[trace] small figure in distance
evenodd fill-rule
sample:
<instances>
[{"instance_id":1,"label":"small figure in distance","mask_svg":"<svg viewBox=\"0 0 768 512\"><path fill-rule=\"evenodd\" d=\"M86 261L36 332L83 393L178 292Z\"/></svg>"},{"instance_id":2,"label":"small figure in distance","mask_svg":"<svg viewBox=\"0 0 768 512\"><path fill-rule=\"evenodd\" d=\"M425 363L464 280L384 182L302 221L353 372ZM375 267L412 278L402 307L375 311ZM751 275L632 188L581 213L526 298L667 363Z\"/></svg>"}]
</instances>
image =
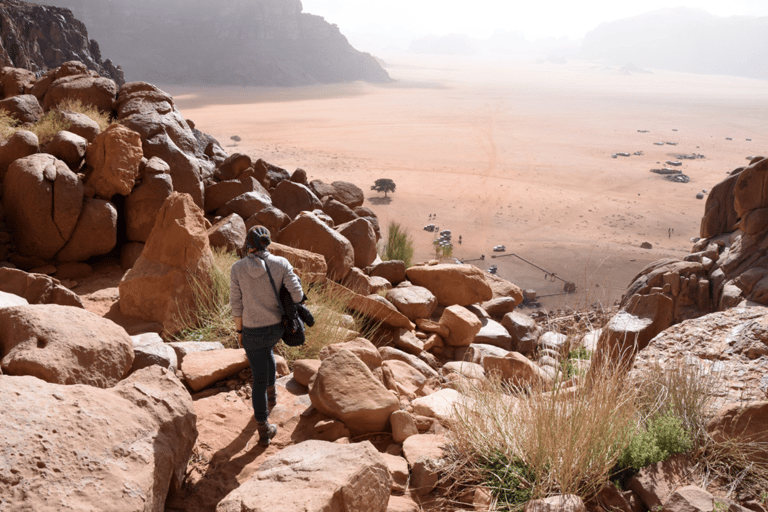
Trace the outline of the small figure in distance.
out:
<instances>
[{"instance_id":1,"label":"small figure in distance","mask_svg":"<svg viewBox=\"0 0 768 512\"><path fill-rule=\"evenodd\" d=\"M268 447L271 439L276 435L277 427L268 423L269 410L268 405L275 406L277 399L275 384L276 380L276 366L272 349L280 340L283 334L280 310L270 277L278 288L284 284L294 302L301 302L304 296L300 281L287 259L270 254L267 249L271 241L270 233L265 226L256 226L247 233L245 245L247 252L246 256L234 264L231 270L230 303L236 327L238 345L244 348L250 364L253 377L252 390L252 402L259 435L258 445Z\"/></svg>"},{"instance_id":2,"label":"small figure in distance","mask_svg":"<svg viewBox=\"0 0 768 512\"><path fill-rule=\"evenodd\" d=\"M462 237L463 236L459 235L458 242L460 244L462 244Z\"/></svg>"}]
</instances>

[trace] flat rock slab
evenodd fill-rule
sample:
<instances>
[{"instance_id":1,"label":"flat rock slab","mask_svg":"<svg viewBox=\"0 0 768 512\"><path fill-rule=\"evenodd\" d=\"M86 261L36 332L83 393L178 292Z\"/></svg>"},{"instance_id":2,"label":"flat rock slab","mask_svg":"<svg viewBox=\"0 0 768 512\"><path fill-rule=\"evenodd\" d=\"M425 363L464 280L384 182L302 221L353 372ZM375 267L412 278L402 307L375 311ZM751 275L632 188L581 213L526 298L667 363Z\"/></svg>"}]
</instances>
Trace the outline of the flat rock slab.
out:
<instances>
[{"instance_id":1,"label":"flat rock slab","mask_svg":"<svg viewBox=\"0 0 768 512\"><path fill-rule=\"evenodd\" d=\"M387 464L372 444L367 441L348 445L312 440L288 447L266 461L254 476L222 500L216 508L216 512L264 512L271 511L292 512L321 511L336 512L386 512L392 485L392 481Z\"/></svg>"},{"instance_id":2,"label":"flat rock slab","mask_svg":"<svg viewBox=\"0 0 768 512\"><path fill-rule=\"evenodd\" d=\"M193 391L197 392L221 380L226 379L242 370L250 367L249 362L245 353L244 349L226 349L191 353L185 356L181 363L181 368L185 381Z\"/></svg>"}]
</instances>

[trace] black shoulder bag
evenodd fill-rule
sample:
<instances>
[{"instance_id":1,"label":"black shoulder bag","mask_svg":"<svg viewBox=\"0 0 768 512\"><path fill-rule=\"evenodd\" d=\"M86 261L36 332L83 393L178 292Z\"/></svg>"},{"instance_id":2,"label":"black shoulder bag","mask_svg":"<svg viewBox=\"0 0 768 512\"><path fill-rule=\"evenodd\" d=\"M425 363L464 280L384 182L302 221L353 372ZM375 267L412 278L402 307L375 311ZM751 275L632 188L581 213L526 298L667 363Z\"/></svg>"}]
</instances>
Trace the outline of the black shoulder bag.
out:
<instances>
[{"instance_id":1,"label":"black shoulder bag","mask_svg":"<svg viewBox=\"0 0 768 512\"><path fill-rule=\"evenodd\" d=\"M288 346L295 347L303 345L305 341L305 335L304 322L310 327L314 325L314 319L310 311L301 303L294 303L289 291L282 282L279 294L268 266L266 258L259 258L264 261L265 267L279 306L281 315L281 325L284 331L282 337L283 342Z\"/></svg>"}]
</instances>

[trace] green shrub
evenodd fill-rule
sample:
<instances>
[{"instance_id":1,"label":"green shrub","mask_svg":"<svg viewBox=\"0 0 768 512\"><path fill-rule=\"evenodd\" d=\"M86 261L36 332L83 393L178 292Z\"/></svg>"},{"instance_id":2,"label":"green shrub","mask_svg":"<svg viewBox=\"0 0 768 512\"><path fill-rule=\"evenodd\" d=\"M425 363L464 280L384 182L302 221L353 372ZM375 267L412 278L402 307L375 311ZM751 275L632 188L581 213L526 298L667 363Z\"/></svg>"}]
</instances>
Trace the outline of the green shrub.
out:
<instances>
[{"instance_id":1,"label":"green shrub","mask_svg":"<svg viewBox=\"0 0 768 512\"><path fill-rule=\"evenodd\" d=\"M620 467L639 469L668 459L673 455L689 451L693 446L693 439L690 433L686 431L680 418L671 413L667 413L648 420L647 429L641 427L631 439L629 445L625 448L619 461Z\"/></svg>"},{"instance_id":2,"label":"green shrub","mask_svg":"<svg viewBox=\"0 0 768 512\"><path fill-rule=\"evenodd\" d=\"M515 511L522 510L526 503L533 498L533 483L536 477L535 473L520 459L511 459L500 452L495 452L479 462L478 466L483 476L484 482L493 495L497 502L497 511Z\"/></svg>"},{"instance_id":3,"label":"green shrub","mask_svg":"<svg viewBox=\"0 0 768 512\"><path fill-rule=\"evenodd\" d=\"M407 229L393 221L388 224L387 231L387 238L381 253L381 258L386 261L391 260L402 260L407 268L411 266L414 252L413 241Z\"/></svg>"}]
</instances>

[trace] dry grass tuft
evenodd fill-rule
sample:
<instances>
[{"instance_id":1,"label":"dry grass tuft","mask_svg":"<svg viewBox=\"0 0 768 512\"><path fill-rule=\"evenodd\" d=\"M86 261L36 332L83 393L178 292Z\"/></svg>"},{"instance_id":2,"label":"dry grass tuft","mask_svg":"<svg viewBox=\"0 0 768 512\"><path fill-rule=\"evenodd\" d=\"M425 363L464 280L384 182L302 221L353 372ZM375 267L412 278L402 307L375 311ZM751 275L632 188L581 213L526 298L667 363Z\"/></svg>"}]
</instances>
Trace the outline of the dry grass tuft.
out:
<instances>
[{"instance_id":1,"label":"dry grass tuft","mask_svg":"<svg viewBox=\"0 0 768 512\"><path fill-rule=\"evenodd\" d=\"M211 272L211 286L198 279L192 279L192 286L195 299L193 309L186 314L182 321L185 327L180 334L173 338L177 341L218 341L230 348L238 348L234 323L229 303L230 275L231 266L239 259L235 253L214 249L214 265ZM357 336L368 337L379 326L367 324L359 315L351 315L346 312L346 301L322 286L305 287L305 292L308 297L307 305L313 313L315 320L315 327L307 328L305 345L298 347L289 347L283 344L277 346L277 352L287 359L289 364L298 359L311 359L317 357L322 348L330 344L346 341L351 330Z\"/></svg>"}]
</instances>

